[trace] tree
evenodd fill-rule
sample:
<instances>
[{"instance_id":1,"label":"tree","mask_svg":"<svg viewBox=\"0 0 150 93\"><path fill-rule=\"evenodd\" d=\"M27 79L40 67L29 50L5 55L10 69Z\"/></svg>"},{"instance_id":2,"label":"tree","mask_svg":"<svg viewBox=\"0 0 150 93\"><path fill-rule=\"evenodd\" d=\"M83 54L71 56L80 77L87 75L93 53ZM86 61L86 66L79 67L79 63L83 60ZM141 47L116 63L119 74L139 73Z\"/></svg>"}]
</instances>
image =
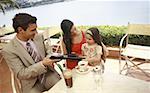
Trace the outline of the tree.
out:
<instances>
[{"instance_id":1,"label":"tree","mask_svg":"<svg viewBox=\"0 0 150 93\"><path fill-rule=\"evenodd\" d=\"M5 9L6 7L19 8L18 4L14 1L16 0L0 0L0 9L5 15Z\"/></svg>"}]
</instances>

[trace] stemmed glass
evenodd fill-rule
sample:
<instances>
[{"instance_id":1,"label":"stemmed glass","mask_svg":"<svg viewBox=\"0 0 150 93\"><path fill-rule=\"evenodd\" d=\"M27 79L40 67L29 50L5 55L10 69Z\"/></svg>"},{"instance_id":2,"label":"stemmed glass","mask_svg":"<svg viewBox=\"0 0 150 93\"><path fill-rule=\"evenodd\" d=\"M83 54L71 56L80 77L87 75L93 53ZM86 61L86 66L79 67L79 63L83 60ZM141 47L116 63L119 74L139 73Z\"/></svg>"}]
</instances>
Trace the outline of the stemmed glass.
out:
<instances>
[{"instance_id":1,"label":"stemmed glass","mask_svg":"<svg viewBox=\"0 0 150 93\"><path fill-rule=\"evenodd\" d=\"M94 74L93 72L94 80L96 85L96 89L99 89L101 84L102 84L102 67L100 66L95 66L94 68L93 66L93 70Z\"/></svg>"}]
</instances>

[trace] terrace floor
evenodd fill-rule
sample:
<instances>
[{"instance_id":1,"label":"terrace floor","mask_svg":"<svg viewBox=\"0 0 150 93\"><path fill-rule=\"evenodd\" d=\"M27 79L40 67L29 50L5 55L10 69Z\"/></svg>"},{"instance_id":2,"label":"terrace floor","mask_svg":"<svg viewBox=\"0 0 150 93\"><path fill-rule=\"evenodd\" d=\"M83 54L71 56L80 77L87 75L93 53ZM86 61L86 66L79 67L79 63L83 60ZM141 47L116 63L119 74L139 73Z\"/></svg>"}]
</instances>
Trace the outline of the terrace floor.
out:
<instances>
[{"instance_id":1,"label":"terrace floor","mask_svg":"<svg viewBox=\"0 0 150 93\"><path fill-rule=\"evenodd\" d=\"M119 74L119 60L117 59L107 59L105 65L105 69L106 67L105 72L106 73L114 73ZM144 80L145 81L150 82L150 77L147 77L148 76L146 76L142 73L141 72L141 71L133 69L128 71L130 72L128 73L133 73L126 76L132 77L138 79ZM148 74L150 76L150 64L146 63L140 66L140 67L144 69L148 69L148 71L146 71ZM122 61L122 63L125 63L125 61Z\"/></svg>"}]
</instances>

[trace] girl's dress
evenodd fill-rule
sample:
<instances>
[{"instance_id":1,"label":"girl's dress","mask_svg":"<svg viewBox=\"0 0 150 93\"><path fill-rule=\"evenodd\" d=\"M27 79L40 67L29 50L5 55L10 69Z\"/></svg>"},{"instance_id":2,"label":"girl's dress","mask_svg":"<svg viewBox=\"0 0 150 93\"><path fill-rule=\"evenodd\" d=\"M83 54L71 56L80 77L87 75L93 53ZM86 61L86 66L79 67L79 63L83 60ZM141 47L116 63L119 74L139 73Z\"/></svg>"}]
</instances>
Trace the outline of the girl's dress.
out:
<instances>
[{"instance_id":1,"label":"girl's dress","mask_svg":"<svg viewBox=\"0 0 150 93\"><path fill-rule=\"evenodd\" d=\"M102 55L102 47L101 46L97 44L89 45L86 43L85 42L82 46L82 49L83 53L86 57L87 58L93 58L97 56L98 54L99 56ZM94 62L89 62L92 63L93 65L97 65L101 63L101 60L100 60L97 62L92 61ZM93 59L93 60L97 60L95 59L97 58Z\"/></svg>"}]
</instances>

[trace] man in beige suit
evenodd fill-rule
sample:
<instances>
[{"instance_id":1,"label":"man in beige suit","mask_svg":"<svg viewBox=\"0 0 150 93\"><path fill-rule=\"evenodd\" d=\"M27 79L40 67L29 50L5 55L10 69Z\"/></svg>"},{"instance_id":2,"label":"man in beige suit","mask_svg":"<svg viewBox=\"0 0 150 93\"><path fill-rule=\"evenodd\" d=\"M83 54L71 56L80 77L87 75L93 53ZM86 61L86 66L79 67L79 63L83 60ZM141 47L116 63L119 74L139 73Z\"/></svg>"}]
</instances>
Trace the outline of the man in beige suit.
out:
<instances>
[{"instance_id":1,"label":"man in beige suit","mask_svg":"<svg viewBox=\"0 0 150 93\"><path fill-rule=\"evenodd\" d=\"M9 42L7 46L3 49L2 53L8 65L13 71L16 77L20 80L21 86L21 91L24 93L41 93L46 90L47 90L53 86L56 82L60 80L60 78L56 71L54 70L53 65L53 63L57 60L52 60L48 58L46 58L46 50L44 44L44 40L42 35L37 34L37 30L36 17L30 15L26 13L19 13L18 15L17 13L13 19L13 27L16 33L17 33L14 39Z\"/></svg>"}]
</instances>

